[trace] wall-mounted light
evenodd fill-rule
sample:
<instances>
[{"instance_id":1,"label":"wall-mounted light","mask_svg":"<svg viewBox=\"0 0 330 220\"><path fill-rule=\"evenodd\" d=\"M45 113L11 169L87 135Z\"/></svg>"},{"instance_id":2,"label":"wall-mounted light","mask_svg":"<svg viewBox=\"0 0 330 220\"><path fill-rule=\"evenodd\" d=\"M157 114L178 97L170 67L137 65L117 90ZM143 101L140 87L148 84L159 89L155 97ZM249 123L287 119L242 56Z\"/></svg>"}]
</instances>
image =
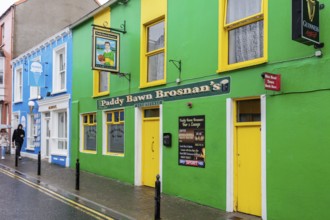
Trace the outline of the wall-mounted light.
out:
<instances>
[{"instance_id":1,"label":"wall-mounted light","mask_svg":"<svg viewBox=\"0 0 330 220\"><path fill-rule=\"evenodd\" d=\"M30 108L30 112L31 114L34 108L35 104L35 102L31 100L28 102L29 110Z\"/></svg>"}]
</instances>

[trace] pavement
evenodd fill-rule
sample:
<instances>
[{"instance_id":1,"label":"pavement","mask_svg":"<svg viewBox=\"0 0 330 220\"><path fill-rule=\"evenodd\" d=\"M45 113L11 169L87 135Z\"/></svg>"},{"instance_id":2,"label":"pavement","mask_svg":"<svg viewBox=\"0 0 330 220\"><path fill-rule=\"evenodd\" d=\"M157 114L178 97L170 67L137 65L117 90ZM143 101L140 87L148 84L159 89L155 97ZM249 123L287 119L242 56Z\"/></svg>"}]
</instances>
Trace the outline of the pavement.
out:
<instances>
[{"instance_id":1,"label":"pavement","mask_svg":"<svg viewBox=\"0 0 330 220\"><path fill-rule=\"evenodd\" d=\"M155 189L143 186L136 186L100 176L91 173L80 171L80 189L76 190L76 173L75 169L61 167L43 160L41 162L41 176L38 175L38 165L37 160L25 157L18 161L18 166L15 167L15 155L6 155L5 159L0 161L0 167L31 181L67 198L113 218L118 219L130 220L134 219L141 220L150 220L154 219L155 202ZM197 219L210 220L260 220L261 218L240 213L228 213L224 211L194 203L171 195L161 194L161 207L160 215L162 220L193 220Z\"/></svg>"}]
</instances>

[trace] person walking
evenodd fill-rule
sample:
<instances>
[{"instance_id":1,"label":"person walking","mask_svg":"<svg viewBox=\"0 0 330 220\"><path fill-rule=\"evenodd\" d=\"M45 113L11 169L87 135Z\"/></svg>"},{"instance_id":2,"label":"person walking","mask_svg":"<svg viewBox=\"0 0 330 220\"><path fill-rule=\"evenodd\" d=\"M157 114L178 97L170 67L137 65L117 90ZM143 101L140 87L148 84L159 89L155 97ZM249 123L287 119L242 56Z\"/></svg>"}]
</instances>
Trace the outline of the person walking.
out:
<instances>
[{"instance_id":1,"label":"person walking","mask_svg":"<svg viewBox=\"0 0 330 220\"><path fill-rule=\"evenodd\" d=\"M16 154L18 157L18 159L21 159L21 150L25 135L25 130L24 132L22 124L19 124L17 129L15 129L12 137L12 142L15 142L16 150Z\"/></svg>"},{"instance_id":2,"label":"person walking","mask_svg":"<svg viewBox=\"0 0 330 220\"><path fill-rule=\"evenodd\" d=\"M5 159L5 153L7 146L8 148L9 141L8 132L7 134L6 129L1 129L0 134L0 145L2 150L1 159Z\"/></svg>"}]
</instances>

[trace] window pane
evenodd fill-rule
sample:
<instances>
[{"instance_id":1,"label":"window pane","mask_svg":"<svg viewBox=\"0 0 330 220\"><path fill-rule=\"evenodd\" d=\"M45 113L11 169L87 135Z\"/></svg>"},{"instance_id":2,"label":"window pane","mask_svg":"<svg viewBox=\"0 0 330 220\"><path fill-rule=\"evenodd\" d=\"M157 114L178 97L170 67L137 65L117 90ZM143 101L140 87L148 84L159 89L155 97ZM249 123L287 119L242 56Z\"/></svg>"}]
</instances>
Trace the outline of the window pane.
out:
<instances>
[{"instance_id":1,"label":"window pane","mask_svg":"<svg viewBox=\"0 0 330 220\"><path fill-rule=\"evenodd\" d=\"M115 122L119 122L119 112L114 112L114 120Z\"/></svg>"},{"instance_id":2,"label":"window pane","mask_svg":"<svg viewBox=\"0 0 330 220\"><path fill-rule=\"evenodd\" d=\"M96 126L84 126L84 149L87 150L91 150L96 151Z\"/></svg>"},{"instance_id":3,"label":"window pane","mask_svg":"<svg viewBox=\"0 0 330 220\"><path fill-rule=\"evenodd\" d=\"M144 116L145 118L154 117L159 117L159 110L158 108L156 109L148 109L144 110Z\"/></svg>"},{"instance_id":4,"label":"window pane","mask_svg":"<svg viewBox=\"0 0 330 220\"><path fill-rule=\"evenodd\" d=\"M258 99L256 100L248 100L238 101L237 104L237 121L240 122L248 122L259 121L261 120L260 111L260 100Z\"/></svg>"},{"instance_id":5,"label":"window pane","mask_svg":"<svg viewBox=\"0 0 330 220\"><path fill-rule=\"evenodd\" d=\"M99 92L103 92L108 91L109 74L108 72L102 71L100 72L99 73Z\"/></svg>"},{"instance_id":6,"label":"window pane","mask_svg":"<svg viewBox=\"0 0 330 220\"><path fill-rule=\"evenodd\" d=\"M93 115L89 115L89 123L91 123L92 125L93 121L93 117L94 119Z\"/></svg>"},{"instance_id":7,"label":"window pane","mask_svg":"<svg viewBox=\"0 0 330 220\"><path fill-rule=\"evenodd\" d=\"M164 47L164 21L162 21L148 28L148 46L147 51L149 52Z\"/></svg>"},{"instance_id":8,"label":"window pane","mask_svg":"<svg viewBox=\"0 0 330 220\"><path fill-rule=\"evenodd\" d=\"M84 121L83 123L88 123L88 116L86 114L84 117L83 115Z\"/></svg>"},{"instance_id":9,"label":"window pane","mask_svg":"<svg viewBox=\"0 0 330 220\"><path fill-rule=\"evenodd\" d=\"M112 113L107 113L107 122L112 122Z\"/></svg>"},{"instance_id":10,"label":"window pane","mask_svg":"<svg viewBox=\"0 0 330 220\"><path fill-rule=\"evenodd\" d=\"M263 57L263 40L264 36L263 31L263 21L260 21L229 31L229 64L241 62L258 58Z\"/></svg>"},{"instance_id":11,"label":"window pane","mask_svg":"<svg viewBox=\"0 0 330 220\"><path fill-rule=\"evenodd\" d=\"M261 4L262 0L227 0L227 14L226 23L228 24L233 22L261 12Z\"/></svg>"},{"instance_id":12,"label":"window pane","mask_svg":"<svg viewBox=\"0 0 330 220\"><path fill-rule=\"evenodd\" d=\"M60 74L60 83L61 81L60 88L61 90L65 89L65 71L62 71Z\"/></svg>"},{"instance_id":13,"label":"window pane","mask_svg":"<svg viewBox=\"0 0 330 220\"><path fill-rule=\"evenodd\" d=\"M120 121L124 121L124 112L122 112L124 111L120 112Z\"/></svg>"},{"instance_id":14,"label":"window pane","mask_svg":"<svg viewBox=\"0 0 330 220\"><path fill-rule=\"evenodd\" d=\"M164 53L161 53L148 57L148 82L164 79Z\"/></svg>"},{"instance_id":15,"label":"window pane","mask_svg":"<svg viewBox=\"0 0 330 220\"><path fill-rule=\"evenodd\" d=\"M109 125L108 126L108 152L119 153L124 153L124 125L122 124L111 124Z\"/></svg>"}]
</instances>

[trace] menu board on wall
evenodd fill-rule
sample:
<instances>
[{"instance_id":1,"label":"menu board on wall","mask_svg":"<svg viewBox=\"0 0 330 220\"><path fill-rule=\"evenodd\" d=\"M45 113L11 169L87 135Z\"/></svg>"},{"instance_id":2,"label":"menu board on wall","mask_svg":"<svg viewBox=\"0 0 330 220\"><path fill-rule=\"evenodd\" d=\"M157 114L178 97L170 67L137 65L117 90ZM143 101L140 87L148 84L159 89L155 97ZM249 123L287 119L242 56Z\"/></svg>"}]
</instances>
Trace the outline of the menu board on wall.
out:
<instances>
[{"instance_id":1,"label":"menu board on wall","mask_svg":"<svg viewBox=\"0 0 330 220\"><path fill-rule=\"evenodd\" d=\"M185 116L179 117L179 165L187 166L191 166L205 168L205 118L204 114L199 116Z\"/></svg>"}]
</instances>

